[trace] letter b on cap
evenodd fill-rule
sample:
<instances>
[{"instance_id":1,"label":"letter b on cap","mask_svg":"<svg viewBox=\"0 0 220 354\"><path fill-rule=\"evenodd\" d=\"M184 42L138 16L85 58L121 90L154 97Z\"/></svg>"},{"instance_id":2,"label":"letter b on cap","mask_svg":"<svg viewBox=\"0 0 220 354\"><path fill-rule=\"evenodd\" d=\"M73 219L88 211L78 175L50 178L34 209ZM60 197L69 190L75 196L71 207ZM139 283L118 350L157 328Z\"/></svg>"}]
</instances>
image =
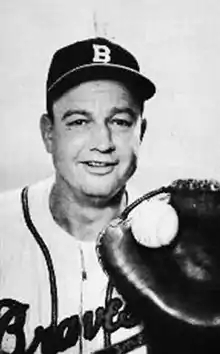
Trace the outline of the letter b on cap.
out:
<instances>
[{"instance_id":1,"label":"letter b on cap","mask_svg":"<svg viewBox=\"0 0 220 354\"><path fill-rule=\"evenodd\" d=\"M99 62L106 63L111 61L110 53L111 53L110 49L105 45L103 45L93 44L94 53L93 62Z\"/></svg>"}]
</instances>

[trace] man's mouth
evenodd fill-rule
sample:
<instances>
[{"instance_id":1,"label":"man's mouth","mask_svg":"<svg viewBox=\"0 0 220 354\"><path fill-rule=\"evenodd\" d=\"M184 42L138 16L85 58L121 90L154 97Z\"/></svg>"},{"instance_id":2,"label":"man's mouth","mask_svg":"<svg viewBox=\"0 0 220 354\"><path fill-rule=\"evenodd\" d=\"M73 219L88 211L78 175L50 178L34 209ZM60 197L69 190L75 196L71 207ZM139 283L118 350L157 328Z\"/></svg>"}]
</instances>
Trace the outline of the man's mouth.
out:
<instances>
[{"instance_id":1,"label":"man's mouth","mask_svg":"<svg viewBox=\"0 0 220 354\"><path fill-rule=\"evenodd\" d=\"M113 162L105 161L100 161L90 160L92 161L88 161L82 162L85 164L92 167L105 167L114 166L118 164L118 162L117 161Z\"/></svg>"},{"instance_id":2,"label":"man's mouth","mask_svg":"<svg viewBox=\"0 0 220 354\"><path fill-rule=\"evenodd\" d=\"M87 160L89 161L84 161L83 164L88 172L93 175L106 175L111 173L114 171L116 164L117 166L119 162L117 161L107 161L91 160Z\"/></svg>"}]
</instances>

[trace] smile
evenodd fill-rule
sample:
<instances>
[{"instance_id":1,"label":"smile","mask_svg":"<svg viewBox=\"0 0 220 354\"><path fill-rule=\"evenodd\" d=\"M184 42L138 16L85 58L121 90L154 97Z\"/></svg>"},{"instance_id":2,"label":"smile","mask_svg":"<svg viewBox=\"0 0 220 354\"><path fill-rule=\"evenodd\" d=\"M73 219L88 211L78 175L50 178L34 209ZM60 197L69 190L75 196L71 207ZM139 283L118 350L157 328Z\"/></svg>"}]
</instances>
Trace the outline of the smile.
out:
<instances>
[{"instance_id":1,"label":"smile","mask_svg":"<svg viewBox=\"0 0 220 354\"><path fill-rule=\"evenodd\" d=\"M117 164L118 166L118 161L104 161L91 160L83 162L83 164L88 172L91 174L100 175L105 175L110 173L113 172L114 169Z\"/></svg>"},{"instance_id":2,"label":"smile","mask_svg":"<svg viewBox=\"0 0 220 354\"><path fill-rule=\"evenodd\" d=\"M85 164L92 167L105 167L114 166L118 164L118 162L114 162L102 161L95 161L91 160L93 161L88 161L82 162Z\"/></svg>"}]
</instances>

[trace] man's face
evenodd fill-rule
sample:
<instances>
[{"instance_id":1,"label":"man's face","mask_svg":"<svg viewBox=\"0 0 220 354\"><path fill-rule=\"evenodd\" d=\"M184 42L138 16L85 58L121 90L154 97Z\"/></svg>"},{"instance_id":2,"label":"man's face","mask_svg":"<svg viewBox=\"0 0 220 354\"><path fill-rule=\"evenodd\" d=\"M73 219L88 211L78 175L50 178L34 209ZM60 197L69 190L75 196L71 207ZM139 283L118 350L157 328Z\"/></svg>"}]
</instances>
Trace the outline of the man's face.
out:
<instances>
[{"instance_id":1,"label":"man's face","mask_svg":"<svg viewBox=\"0 0 220 354\"><path fill-rule=\"evenodd\" d=\"M123 84L114 81L100 80L83 83L78 86L71 89L67 92L53 104L54 121L51 124L50 133L46 139L46 145L47 149L52 155L58 179L65 181L71 188L74 194L79 197L94 197L104 199L113 197L126 183L136 169L137 157L140 143L141 127L141 114L139 106L130 92Z\"/></svg>"}]
</instances>

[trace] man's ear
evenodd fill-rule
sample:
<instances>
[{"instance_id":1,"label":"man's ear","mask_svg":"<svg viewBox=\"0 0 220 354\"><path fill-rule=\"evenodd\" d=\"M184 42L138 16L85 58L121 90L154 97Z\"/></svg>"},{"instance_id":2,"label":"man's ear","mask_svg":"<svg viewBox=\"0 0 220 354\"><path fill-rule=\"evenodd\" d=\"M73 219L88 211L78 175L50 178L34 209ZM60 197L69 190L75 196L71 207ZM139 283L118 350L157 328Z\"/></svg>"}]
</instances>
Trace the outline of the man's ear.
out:
<instances>
[{"instance_id":1,"label":"man's ear","mask_svg":"<svg viewBox=\"0 0 220 354\"><path fill-rule=\"evenodd\" d=\"M144 118L142 118L141 123L140 135L140 139L142 142L147 126L147 120Z\"/></svg>"},{"instance_id":2,"label":"man's ear","mask_svg":"<svg viewBox=\"0 0 220 354\"><path fill-rule=\"evenodd\" d=\"M53 123L51 119L48 115L49 114L44 114L41 116L40 123L40 128L43 141L45 146L48 153L52 153L52 149L53 133Z\"/></svg>"}]
</instances>

